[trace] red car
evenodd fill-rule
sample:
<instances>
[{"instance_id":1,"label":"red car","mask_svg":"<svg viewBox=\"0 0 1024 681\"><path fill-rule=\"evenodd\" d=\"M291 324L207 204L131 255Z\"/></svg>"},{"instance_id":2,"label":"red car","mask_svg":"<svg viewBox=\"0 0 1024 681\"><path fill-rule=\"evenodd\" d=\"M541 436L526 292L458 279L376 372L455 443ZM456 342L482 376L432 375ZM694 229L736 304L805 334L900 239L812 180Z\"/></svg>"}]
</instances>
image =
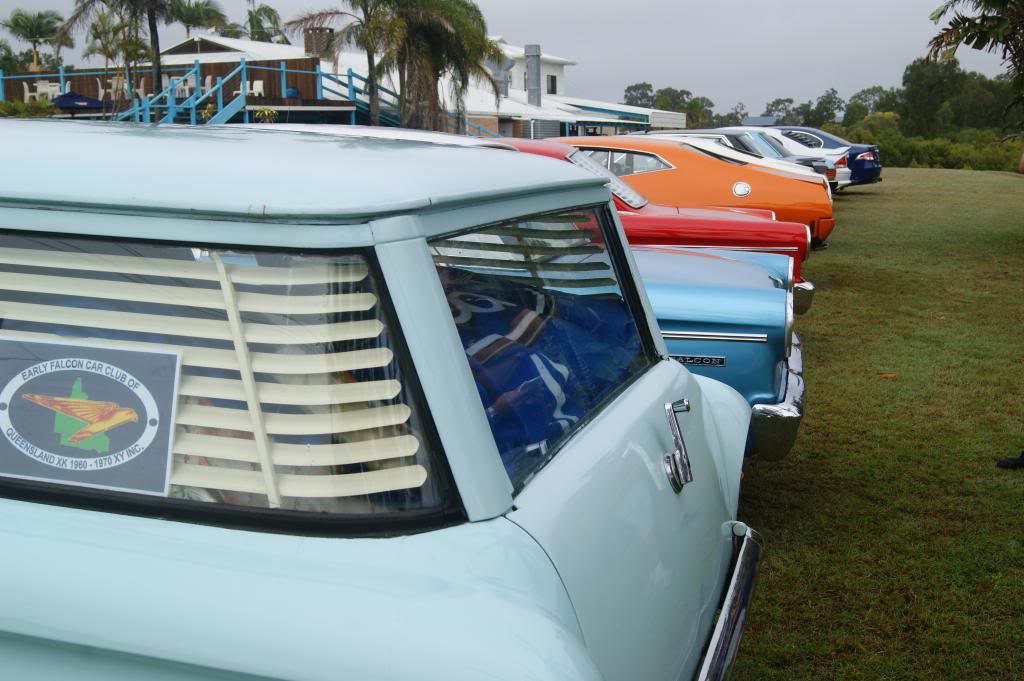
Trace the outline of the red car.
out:
<instances>
[{"instance_id":1,"label":"red car","mask_svg":"<svg viewBox=\"0 0 1024 681\"><path fill-rule=\"evenodd\" d=\"M713 248L739 251L777 253L793 258L795 282L794 307L798 314L810 309L815 286L800 276L800 265L810 252L811 230L804 224L776 221L770 210L730 208L679 208L652 204L638 192L572 146L557 142L502 137L499 144L511 146L522 152L546 156L570 162L582 168L607 177L627 238L632 245L667 245L691 248Z\"/></svg>"}]
</instances>

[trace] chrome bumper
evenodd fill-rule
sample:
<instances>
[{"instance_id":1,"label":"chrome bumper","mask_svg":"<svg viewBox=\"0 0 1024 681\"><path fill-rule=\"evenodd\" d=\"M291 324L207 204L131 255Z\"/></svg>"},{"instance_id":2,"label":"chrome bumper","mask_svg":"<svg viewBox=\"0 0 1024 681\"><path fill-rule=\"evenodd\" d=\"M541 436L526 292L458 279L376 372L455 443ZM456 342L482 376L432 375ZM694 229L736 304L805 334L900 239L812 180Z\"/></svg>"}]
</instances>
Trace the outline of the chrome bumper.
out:
<instances>
[{"instance_id":1,"label":"chrome bumper","mask_svg":"<svg viewBox=\"0 0 1024 681\"><path fill-rule=\"evenodd\" d=\"M740 641L747 619L747 613L752 595L762 548L762 540L759 534L741 523L733 525L734 541L738 547L731 577L720 608L720 613L710 639L704 659L695 677L695 681L720 681L728 678L737 654Z\"/></svg>"},{"instance_id":2,"label":"chrome bumper","mask_svg":"<svg viewBox=\"0 0 1024 681\"><path fill-rule=\"evenodd\" d=\"M755 454L769 460L778 460L784 458L792 448L796 439L803 413L805 393L802 364L802 348L799 338L794 333L793 344L788 363L785 392L782 401L776 404L759 404L752 407L751 430L753 449Z\"/></svg>"},{"instance_id":3,"label":"chrome bumper","mask_svg":"<svg viewBox=\"0 0 1024 681\"><path fill-rule=\"evenodd\" d=\"M794 312L801 315L806 313L811 308L815 291L815 285L808 281L798 283L794 284Z\"/></svg>"}]
</instances>

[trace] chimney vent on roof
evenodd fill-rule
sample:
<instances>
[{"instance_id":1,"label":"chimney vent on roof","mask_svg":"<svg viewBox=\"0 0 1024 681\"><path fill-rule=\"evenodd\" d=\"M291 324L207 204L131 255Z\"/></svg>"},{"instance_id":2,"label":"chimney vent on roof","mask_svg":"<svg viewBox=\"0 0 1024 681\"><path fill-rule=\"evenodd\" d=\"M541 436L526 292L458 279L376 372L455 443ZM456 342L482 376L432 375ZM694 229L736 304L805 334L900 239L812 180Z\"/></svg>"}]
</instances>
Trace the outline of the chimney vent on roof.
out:
<instances>
[{"instance_id":1,"label":"chimney vent on roof","mask_svg":"<svg viewBox=\"0 0 1024 681\"><path fill-rule=\"evenodd\" d=\"M541 62L541 45L533 44L524 46L525 55L527 96L529 105L540 107L542 103Z\"/></svg>"},{"instance_id":2,"label":"chimney vent on roof","mask_svg":"<svg viewBox=\"0 0 1024 681\"><path fill-rule=\"evenodd\" d=\"M328 27L313 27L304 30L304 49L307 55L323 59L331 58L331 50L335 29Z\"/></svg>"},{"instance_id":3,"label":"chimney vent on roof","mask_svg":"<svg viewBox=\"0 0 1024 681\"><path fill-rule=\"evenodd\" d=\"M508 97L509 93L509 88L510 72L515 65L515 61L505 57L501 63L490 60L486 61L486 66L491 77L497 86L501 96Z\"/></svg>"}]
</instances>

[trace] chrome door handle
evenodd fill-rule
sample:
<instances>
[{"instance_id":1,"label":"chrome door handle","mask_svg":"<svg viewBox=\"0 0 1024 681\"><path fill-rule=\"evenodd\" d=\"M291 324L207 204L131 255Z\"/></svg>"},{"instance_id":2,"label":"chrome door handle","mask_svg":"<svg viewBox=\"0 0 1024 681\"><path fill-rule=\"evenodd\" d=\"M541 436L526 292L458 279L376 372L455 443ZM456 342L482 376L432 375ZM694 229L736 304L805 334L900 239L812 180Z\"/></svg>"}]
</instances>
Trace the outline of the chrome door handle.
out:
<instances>
[{"instance_id":1,"label":"chrome door handle","mask_svg":"<svg viewBox=\"0 0 1024 681\"><path fill-rule=\"evenodd\" d=\"M667 476L674 491L679 495L685 485L693 481L693 477L689 458L682 432L677 419L677 414L691 411L689 400L683 399L676 402L665 402L665 410L673 440L674 450L664 455L663 464Z\"/></svg>"}]
</instances>

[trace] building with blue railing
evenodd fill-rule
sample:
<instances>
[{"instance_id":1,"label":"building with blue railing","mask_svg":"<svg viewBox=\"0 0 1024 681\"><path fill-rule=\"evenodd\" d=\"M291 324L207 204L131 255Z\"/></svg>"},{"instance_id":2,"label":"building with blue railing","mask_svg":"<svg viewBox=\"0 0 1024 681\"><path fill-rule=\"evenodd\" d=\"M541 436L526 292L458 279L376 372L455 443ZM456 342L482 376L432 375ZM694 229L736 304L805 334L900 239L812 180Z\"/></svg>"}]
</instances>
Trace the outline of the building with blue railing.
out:
<instances>
[{"instance_id":1,"label":"building with blue railing","mask_svg":"<svg viewBox=\"0 0 1024 681\"><path fill-rule=\"evenodd\" d=\"M222 37L214 34L192 36L161 51L163 78L154 84L148 64L135 69L60 69L57 73L6 74L0 71L0 99L50 99L71 92L99 102L99 108L75 114L150 123L217 124L254 121L368 123L367 64L363 52L325 53L324 28L308 32L303 45L288 45ZM497 98L492 83L474 82L466 96L464 117L450 116L450 131L482 136L546 137L564 134L603 134L655 127L684 127L685 115L569 97L566 93L565 67L576 62L542 53L538 46L517 47L497 38L508 59L504 65L489 65L499 90ZM380 91L382 125L399 125L398 94L386 77Z\"/></svg>"}]
</instances>

